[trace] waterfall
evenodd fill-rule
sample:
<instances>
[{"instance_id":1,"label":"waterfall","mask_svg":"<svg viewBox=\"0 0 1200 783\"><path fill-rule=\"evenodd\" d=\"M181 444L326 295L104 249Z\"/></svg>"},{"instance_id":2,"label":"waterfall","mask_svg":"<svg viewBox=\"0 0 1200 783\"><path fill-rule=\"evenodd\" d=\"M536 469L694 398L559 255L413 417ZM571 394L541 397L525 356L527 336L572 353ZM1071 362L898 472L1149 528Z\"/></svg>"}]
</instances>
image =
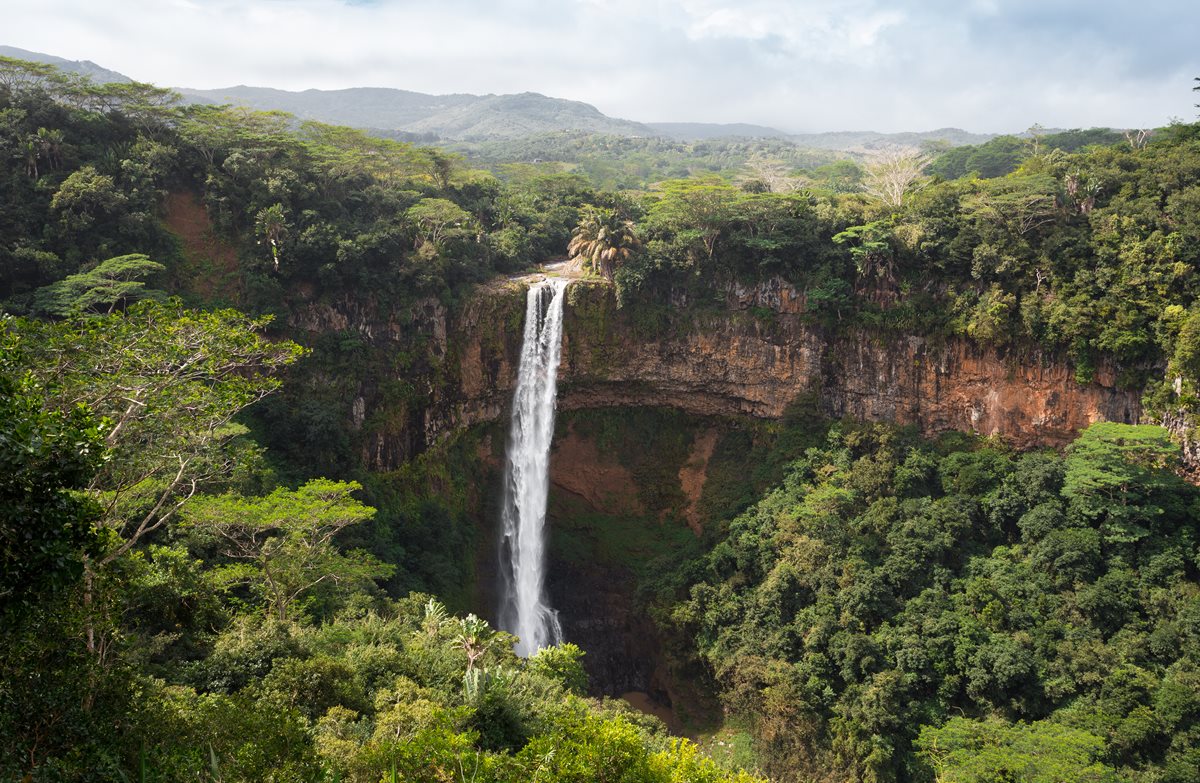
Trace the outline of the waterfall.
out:
<instances>
[{"instance_id":1,"label":"waterfall","mask_svg":"<svg viewBox=\"0 0 1200 783\"><path fill-rule=\"evenodd\" d=\"M557 373L561 354L563 299L568 280L548 279L531 287L528 291L523 339L508 442L502 514L501 560L502 598L499 615L501 628L519 636L516 652L525 658L544 647L561 643L561 631L556 612L549 606L545 591L545 522L549 485L549 456L554 427Z\"/></svg>"}]
</instances>

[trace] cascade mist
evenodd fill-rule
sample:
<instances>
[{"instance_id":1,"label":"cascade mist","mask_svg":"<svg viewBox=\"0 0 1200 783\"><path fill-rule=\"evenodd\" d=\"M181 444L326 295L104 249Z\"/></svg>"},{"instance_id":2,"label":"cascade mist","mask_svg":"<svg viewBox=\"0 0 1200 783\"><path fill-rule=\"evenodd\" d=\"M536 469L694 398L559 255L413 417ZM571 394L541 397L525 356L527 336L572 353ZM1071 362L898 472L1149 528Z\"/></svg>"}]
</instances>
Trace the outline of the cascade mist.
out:
<instances>
[{"instance_id":1,"label":"cascade mist","mask_svg":"<svg viewBox=\"0 0 1200 783\"><path fill-rule=\"evenodd\" d=\"M563 300L568 280L547 279L531 287L527 296L525 323L507 450L500 547L502 589L499 615L501 628L519 636L516 653L527 657L542 648L561 642L561 626L545 595L545 522L549 485L549 456L554 427L558 367L561 355Z\"/></svg>"}]
</instances>

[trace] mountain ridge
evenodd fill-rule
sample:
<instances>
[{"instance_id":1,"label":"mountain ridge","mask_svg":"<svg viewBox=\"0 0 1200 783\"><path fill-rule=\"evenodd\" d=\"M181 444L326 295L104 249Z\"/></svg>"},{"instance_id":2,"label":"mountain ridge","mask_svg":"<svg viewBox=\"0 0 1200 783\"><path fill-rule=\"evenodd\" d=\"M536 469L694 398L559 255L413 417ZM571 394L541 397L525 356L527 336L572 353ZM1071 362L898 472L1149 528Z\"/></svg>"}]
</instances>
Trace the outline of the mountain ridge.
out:
<instances>
[{"instance_id":1,"label":"mountain ridge","mask_svg":"<svg viewBox=\"0 0 1200 783\"><path fill-rule=\"evenodd\" d=\"M7 45L0 45L0 56L53 65L64 71L89 76L96 82L105 83L131 83L133 79L120 73L103 67L89 60L71 60L53 55L31 51Z\"/></svg>"},{"instance_id":2,"label":"mountain ridge","mask_svg":"<svg viewBox=\"0 0 1200 783\"><path fill-rule=\"evenodd\" d=\"M954 146L983 143L999 134L944 128L921 132L838 131L815 133L792 133L768 126L746 123L668 122L645 123L608 116L590 103L531 92L479 95L467 93L433 94L388 87L357 87L327 90L313 88L297 91L242 85L211 89L174 88L188 104L233 104L256 110L283 110L301 119L360 128L380 135L432 143L437 141L476 142L520 139L550 132L579 131L603 135L631 137L661 137L690 143L727 138L771 138L814 149L867 151L892 146L918 146L927 141L942 141ZM10 46L0 46L0 55L51 64L66 71L87 75L99 82L132 82L131 78L87 60L72 60Z\"/></svg>"}]
</instances>

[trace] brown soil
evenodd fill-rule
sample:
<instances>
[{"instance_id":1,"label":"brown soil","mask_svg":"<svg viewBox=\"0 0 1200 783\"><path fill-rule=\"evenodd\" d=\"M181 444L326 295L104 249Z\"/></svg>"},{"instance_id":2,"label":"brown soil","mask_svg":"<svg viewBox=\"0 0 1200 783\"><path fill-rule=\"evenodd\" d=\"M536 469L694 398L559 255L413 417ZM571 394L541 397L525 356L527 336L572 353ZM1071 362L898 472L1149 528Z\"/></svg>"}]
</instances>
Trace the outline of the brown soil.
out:
<instances>
[{"instance_id":1,"label":"brown soil","mask_svg":"<svg viewBox=\"0 0 1200 783\"><path fill-rule=\"evenodd\" d=\"M620 698L640 712L655 716L664 722L671 734L678 736L684 736L683 727L672 709L656 701L646 693L641 691L631 691L622 694Z\"/></svg>"},{"instance_id":2,"label":"brown soil","mask_svg":"<svg viewBox=\"0 0 1200 783\"><path fill-rule=\"evenodd\" d=\"M205 208L196 195L190 192L172 192L167 197L164 224L181 241L184 260L182 267L176 270L177 284L182 288L206 300L221 299L234 303L239 302L241 290L237 252L235 248L216 234Z\"/></svg>"},{"instance_id":3,"label":"brown soil","mask_svg":"<svg viewBox=\"0 0 1200 783\"><path fill-rule=\"evenodd\" d=\"M640 516L646 512L637 498L637 486L631 473L616 461L614 455L602 455L593 441L578 435L572 426L566 434L555 441L550 463L550 479L555 486L582 499L594 510L602 513Z\"/></svg>"}]
</instances>

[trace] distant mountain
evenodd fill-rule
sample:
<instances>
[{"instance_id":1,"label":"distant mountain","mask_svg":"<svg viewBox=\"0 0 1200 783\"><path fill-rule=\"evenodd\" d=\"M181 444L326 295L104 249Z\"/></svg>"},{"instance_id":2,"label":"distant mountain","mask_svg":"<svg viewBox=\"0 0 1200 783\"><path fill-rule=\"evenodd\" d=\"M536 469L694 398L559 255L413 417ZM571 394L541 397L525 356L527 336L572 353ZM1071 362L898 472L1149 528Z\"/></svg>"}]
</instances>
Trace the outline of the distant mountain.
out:
<instances>
[{"instance_id":1,"label":"distant mountain","mask_svg":"<svg viewBox=\"0 0 1200 783\"><path fill-rule=\"evenodd\" d=\"M722 138L775 138L787 140L802 147L840 151L869 151L892 146L919 147L926 141L942 141L954 146L983 143L998 135L973 133L955 128L945 128L923 132L884 133L872 131L850 131L794 134L766 126L739 123L729 124L668 122L656 122L647 124L662 135L678 141L698 141Z\"/></svg>"},{"instance_id":2,"label":"distant mountain","mask_svg":"<svg viewBox=\"0 0 1200 783\"><path fill-rule=\"evenodd\" d=\"M578 131L621 136L658 136L651 126L606 116L593 106L582 102L548 97L537 93L526 92L514 95L486 95L474 103L452 108L406 126L403 130L418 133L436 132L447 138L469 141L519 138L552 131Z\"/></svg>"},{"instance_id":3,"label":"distant mountain","mask_svg":"<svg viewBox=\"0 0 1200 783\"><path fill-rule=\"evenodd\" d=\"M26 50L10 46L0 45L0 56L53 65L66 72L77 73L89 76L95 81L101 83L126 83L134 81L126 76L117 72L106 69L88 60L74 61L51 55Z\"/></svg>"},{"instance_id":4,"label":"distant mountain","mask_svg":"<svg viewBox=\"0 0 1200 783\"><path fill-rule=\"evenodd\" d=\"M510 139L554 131L584 131L626 136L657 135L649 126L608 117L589 104L528 93L513 95L433 95L388 88L363 88L293 92L266 88L239 86L214 90L180 89L187 101L202 103L230 103L260 110L284 110L304 119L450 140L471 141Z\"/></svg>"},{"instance_id":5,"label":"distant mountain","mask_svg":"<svg viewBox=\"0 0 1200 783\"><path fill-rule=\"evenodd\" d=\"M238 85L234 87L204 90L184 88L178 90L189 103L232 104L258 110L279 110L291 113L301 119L364 128L398 129L446 111L479 102L480 96L462 94L434 95L389 88L355 88L335 90L310 89L298 92Z\"/></svg>"},{"instance_id":6,"label":"distant mountain","mask_svg":"<svg viewBox=\"0 0 1200 783\"><path fill-rule=\"evenodd\" d=\"M738 123L732 124L665 122L646 124L609 117L590 104L528 92L514 95L429 94L389 88L313 89L296 92L262 87L238 86L220 89L177 89L188 103L233 104L259 110L283 110L299 118L366 129L377 135L425 143L452 142L500 142L567 132L576 132L625 137L656 137L688 142L732 137L782 139L804 148L857 152L867 152L890 146L920 147L926 141L942 141L954 146L983 143L995 136L948 128L918 133L841 132L806 134L791 134L766 126ZM66 71L85 74L100 82L130 82L130 78L89 61L76 61L8 46L0 46L0 55L52 64Z\"/></svg>"},{"instance_id":7,"label":"distant mountain","mask_svg":"<svg viewBox=\"0 0 1200 783\"><path fill-rule=\"evenodd\" d=\"M994 138L997 134L972 133L958 128L944 128L925 132L882 133L871 131L851 131L799 134L793 134L787 138L801 146L823 149L849 151L875 150L891 146L910 147L920 147L923 142L934 141L946 142L951 146L958 146L980 144Z\"/></svg>"},{"instance_id":8,"label":"distant mountain","mask_svg":"<svg viewBox=\"0 0 1200 783\"><path fill-rule=\"evenodd\" d=\"M789 138L790 134L771 127L741 123L726 124L675 122L656 122L647 124L661 135L680 141L696 141L721 138Z\"/></svg>"}]
</instances>

